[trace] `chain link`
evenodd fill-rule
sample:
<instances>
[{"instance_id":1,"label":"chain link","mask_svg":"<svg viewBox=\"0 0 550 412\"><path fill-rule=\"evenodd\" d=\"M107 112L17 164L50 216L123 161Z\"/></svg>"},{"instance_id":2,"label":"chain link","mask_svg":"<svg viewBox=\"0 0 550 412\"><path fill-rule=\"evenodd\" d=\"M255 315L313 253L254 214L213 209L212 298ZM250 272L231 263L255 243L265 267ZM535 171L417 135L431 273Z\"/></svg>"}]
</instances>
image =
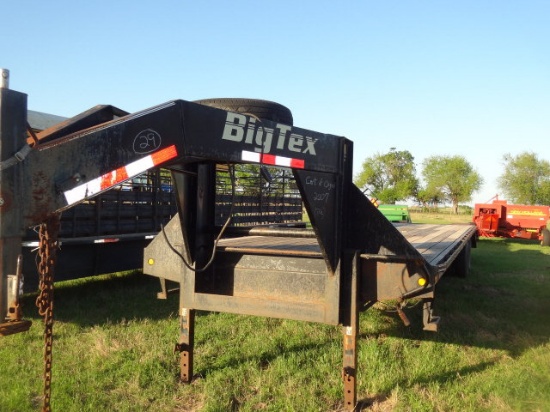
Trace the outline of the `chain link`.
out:
<instances>
[{"instance_id":1,"label":"chain link","mask_svg":"<svg viewBox=\"0 0 550 412\"><path fill-rule=\"evenodd\" d=\"M39 283L39 293L36 302L40 316L43 316L44 322L44 398L42 412L50 412L52 368L53 325L54 321L53 300L54 284L54 270L58 245L59 219L59 215L54 215L41 225L39 231L39 244L38 255L40 259L38 263Z\"/></svg>"}]
</instances>

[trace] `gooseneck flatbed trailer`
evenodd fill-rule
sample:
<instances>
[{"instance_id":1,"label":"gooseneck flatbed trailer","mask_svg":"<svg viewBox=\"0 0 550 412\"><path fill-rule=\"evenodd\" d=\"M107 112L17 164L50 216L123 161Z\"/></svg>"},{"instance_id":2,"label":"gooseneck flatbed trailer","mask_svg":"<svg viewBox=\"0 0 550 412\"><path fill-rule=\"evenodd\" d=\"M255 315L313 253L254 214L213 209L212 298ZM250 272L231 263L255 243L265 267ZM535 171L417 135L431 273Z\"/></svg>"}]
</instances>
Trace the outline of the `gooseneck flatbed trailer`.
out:
<instances>
[{"instance_id":1,"label":"gooseneck flatbed trailer","mask_svg":"<svg viewBox=\"0 0 550 412\"><path fill-rule=\"evenodd\" d=\"M345 407L352 411L356 406L358 314L378 301L396 300L399 309L401 303L413 298L423 301L424 329L436 331L439 319L432 308L437 281L448 271L464 276L469 268L470 247L475 246L475 225L444 226L390 223L352 182L353 142L345 137L326 134L293 126L290 119L277 118L278 110L254 112L236 101L198 103L176 100L133 114L113 113L109 116L90 114L60 126L56 132L41 139L27 139L26 95L3 86L0 90L0 332L5 335L27 329L31 323L23 320L18 301L18 280L21 275L21 242L27 228L41 224L41 272L46 330L51 333L51 291L60 213L103 193L145 171L161 167L170 170L176 194L178 213L144 250L143 273L179 283L179 337L176 347L180 353L182 382L190 382L193 376L194 316L196 309L302 320L343 326L343 379ZM270 225L235 227L231 225L231 210L223 226L216 223L215 179L217 173L227 173L236 192L239 184L231 174L232 165L243 163L289 169L293 174L311 224L310 228Z\"/></svg>"}]
</instances>

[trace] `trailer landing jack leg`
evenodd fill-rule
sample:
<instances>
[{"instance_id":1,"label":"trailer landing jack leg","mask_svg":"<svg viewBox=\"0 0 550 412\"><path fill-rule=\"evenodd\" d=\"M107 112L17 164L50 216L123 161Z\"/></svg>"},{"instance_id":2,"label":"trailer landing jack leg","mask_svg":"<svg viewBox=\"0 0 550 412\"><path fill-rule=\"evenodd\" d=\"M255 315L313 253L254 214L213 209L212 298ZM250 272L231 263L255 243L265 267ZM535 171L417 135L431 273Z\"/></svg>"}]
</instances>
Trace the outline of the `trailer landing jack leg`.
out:
<instances>
[{"instance_id":1,"label":"trailer landing jack leg","mask_svg":"<svg viewBox=\"0 0 550 412\"><path fill-rule=\"evenodd\" d=\"M351 280L351 288L349 320L349 325L343 324L343 365L342 374L344 390L344 408L349 411L357 411L357 396L356 392L357 386L357 337L359 326L359 316L357 300L358 298L358 271L357 267L358 258L357 254L353 260L353 266Z\"/></svg>"},{"instance_id":2,"label":"trailer landing jack leg","mask_svg":"<svg viewBox=\"0 0 550 412\"><path fill-rule=\"evenodd\" d=\"M343 347L344 351L343 364L344 401L346 410L353 411L355 410L357 397L356 394L357 380L356 382L357 374L357 353L356 349L357 339L357 328L354 326L343 327L344 333L344 342Z\"/></svg>"},{"instance_id":3,"label":"trailer landing jack leg","mask_svg":"<svg viewBox=\"0 0 550 412\"><path fill-rule=\"evenodd\" d=\"M180 378L182 382L190 383L193 377L193 360L194 338L194 324L195 312L193 309L181 308L180 321L180 336L179 341L176 345L176 351L180 352Z\"/></svg>"},{"instance_id":4,"label":"trailer landing jack leg","mask_svg":"<svg viewBox=\"0 0 550 412\"><path fill-rule=\"evenodd\" d=\"M21 279L22 263L22 255L19 255L17 259L16 270L16 274L7 276L8 281L7 294L8 299L6 319L6 323L0 323L0 337L27 331L33 322L22 319L22 314L21 307L19 303L19 296Z\"/></svg>"},{"instance_id":5,"label":"trailer landing jack leg","mask_svg":"<svg viewBox=\"0 0 550 412\"><path fill-rule=\"evenodd\" d=\"M433 315L433 310L432 306L434 298L423 298L423 318L424 330L427 331L437 332L440 319L440 317Z\"/></svg>"}]
</instances>

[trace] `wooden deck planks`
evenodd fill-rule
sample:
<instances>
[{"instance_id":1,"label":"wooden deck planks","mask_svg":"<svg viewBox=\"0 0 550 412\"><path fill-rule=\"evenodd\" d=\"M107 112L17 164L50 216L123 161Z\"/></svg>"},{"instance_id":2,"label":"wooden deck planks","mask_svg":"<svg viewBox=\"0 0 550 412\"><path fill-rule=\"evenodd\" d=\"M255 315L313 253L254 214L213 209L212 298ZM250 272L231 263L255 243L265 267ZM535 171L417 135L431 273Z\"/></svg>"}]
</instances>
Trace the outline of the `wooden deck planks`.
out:
<instances>
[{"instance_id":1,"label":"wooden deck planks","mask_svg":"<svg viewBox=\"0 0 550 412\"><path fill-rule=\"evenodd\" d=\"M448 225L426 224L396 224L397 229L407 240L426 260L428 264L435 266L441 264L449 253L453 251L464 237L473 230L472 225L464 225L460 224ZM284 254L294 254L298 252L313 253L320 253L320 249L316 239L308 238L296 238L252 236L222 239L218 245L221 249L236 251L237 249L263 251L270 254L277 252Z\"/></svg>"},{"instance_id":2,"label":"wooden deck planks","mask_svg":"<svg viewBox=\"0 0 550 412\"><path fill-rule=\"evenodd\" d=\"M245 236L245 237L221 239L218 245L222 250L227 248L244 249L254 249L259 250L264 249L267 251L281 251L282 255L285 251L291 254L297 252L320 253L320 248L316 239L312 238L300 238L278 237L254 236Z\"/></svg>"},{"instance_id":3,"label":"wooden deck planks","mask_svg":"<svg viewBox=\"0 0 550 412\"><path fill-rule=\"evenodd\" d=\"M434 266L442 263L448 253L455 249L458 243L470 232L474 230L472 225L455 224L451 225L423 224L414 224L410 225L400 225L396 227L411 244L426 260L429 264Z\"/></svg>"}]
</instances>

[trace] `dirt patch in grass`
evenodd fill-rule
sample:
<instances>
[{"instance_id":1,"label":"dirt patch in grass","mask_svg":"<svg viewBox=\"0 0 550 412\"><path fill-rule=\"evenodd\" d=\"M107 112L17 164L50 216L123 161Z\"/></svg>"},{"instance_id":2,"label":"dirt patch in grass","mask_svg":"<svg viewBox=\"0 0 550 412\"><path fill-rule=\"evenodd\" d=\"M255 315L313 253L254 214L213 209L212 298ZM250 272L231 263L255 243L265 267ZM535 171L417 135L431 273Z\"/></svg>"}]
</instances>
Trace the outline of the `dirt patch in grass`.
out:
<instances>
[{"instance_id":1,"label":"dirt patch in grass","mask_svg":"<svg viewBox=\"0 0 550 412\"><path fill-rule=\"evenodd\" d=\"M389 395L378 395L372 398L363 401L363 405L364 405L362 410L366 411L379 412L390 412L394 410L398 402L397 390L395 390Z\"/></svg>"}]
</instances>

